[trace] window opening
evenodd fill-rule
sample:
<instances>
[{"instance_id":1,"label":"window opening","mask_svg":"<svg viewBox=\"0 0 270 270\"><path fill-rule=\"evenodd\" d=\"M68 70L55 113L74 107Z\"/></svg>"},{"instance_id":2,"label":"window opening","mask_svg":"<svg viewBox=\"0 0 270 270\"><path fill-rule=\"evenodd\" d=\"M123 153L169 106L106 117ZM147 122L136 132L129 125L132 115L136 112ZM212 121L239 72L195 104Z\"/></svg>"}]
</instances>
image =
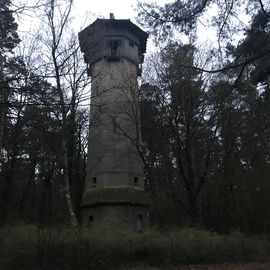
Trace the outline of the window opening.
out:
<instances>
[{"instance_id":1,"label":"window opening","mask_svg":"<svg viewBox=\"0 0 270 270\"><path fill-rule=\"evenodd\" d=\"M138 65L137 71L137 75L140 76L141 76L142 72L142 65L140 62Z\"/></svg>"},{"instance_id":2,"label":"window opening","mask_svg":"<svg viewBox=\"0 0 270 270\"><path fill-rule=\"evenodd\" d=\"M138 177L134 177L133 182L134 180L134 185L137 186L139 186L139 181Z\"/></svg>"},{"instance_id":3,"label":"window opening","mask_svg":"<svg viewBox=\"0 0 270 270\"><path fill-rule=\"evenodd\" d=\"M87 226L89 227L93 224L94 220L94 217L93 216L89 216L88 219Z\"/></svg>"},{"instance_id":4,"label":"window opening","mask_svg":"<svg viewBox=\"0 0 270 270\"><path fill-rule=\"evenodd\" d=\"M137 229L140 231L144 230L143 229L143 217L140 213L137 217Z\"/></svg>"},{"instance_id":5,"label":"window opening","mask_svg":"<svg viewBox=\"0 0 270 270\"><path fill-rule=\"evenodd\" d=\"M97 183L97 179L98 178L94 177L92 179L92 187L96 187Z\"/></svg>"},{"instance_id":6,"label":"window opening","mask_svg":"<svg viewBox=\"0 0 270 270\"><path fill-rule=\"evenodd\" d=\"M115 58L120 57L120 50L121 44L121 40L109 40L109 43L110 53L109 57L114 57L112 58L117 57Z\"/></svg>"}]
</instances>

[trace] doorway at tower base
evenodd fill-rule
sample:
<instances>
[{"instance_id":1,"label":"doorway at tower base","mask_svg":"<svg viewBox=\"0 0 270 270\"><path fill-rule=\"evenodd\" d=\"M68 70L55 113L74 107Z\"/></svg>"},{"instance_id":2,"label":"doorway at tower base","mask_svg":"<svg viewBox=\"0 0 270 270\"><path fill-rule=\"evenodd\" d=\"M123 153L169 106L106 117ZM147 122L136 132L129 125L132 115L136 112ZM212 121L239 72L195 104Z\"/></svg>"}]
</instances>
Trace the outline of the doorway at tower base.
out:
<instances>
[{"instance_id":1,"label":"doorway at tower base","mask_svg":"<svg viewBox=\"0 0 270 270\"><path fill-rule=\"evenodd\" d=\"M129 229L141 231L149 228L149 206L150 202L148 197L143 190L136 190L128 188L108 188L106 189L98 189L93 191L89 191L84 194L81 207L81 222L82 226L91 227L102 225Z\"/></svg>"}]
</instances>

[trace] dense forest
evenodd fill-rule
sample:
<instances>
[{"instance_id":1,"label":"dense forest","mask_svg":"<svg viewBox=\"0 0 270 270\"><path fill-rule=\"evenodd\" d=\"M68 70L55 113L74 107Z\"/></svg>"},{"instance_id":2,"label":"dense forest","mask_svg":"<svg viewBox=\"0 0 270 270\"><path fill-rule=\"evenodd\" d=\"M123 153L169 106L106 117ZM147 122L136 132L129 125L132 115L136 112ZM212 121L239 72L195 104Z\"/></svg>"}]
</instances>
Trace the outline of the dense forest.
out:
<instances>
[{"instance_id":1,"label":"dense forest","mask_svg":"<svg viewBox=\"0 0 270 270\"><path fill-rule=\"evenodd\" d=\"M148 31L160 45L156 52L147 56L139 91L142 140L141 155L145 172L145 187L151 198L150 219L152 226L165 229L189 226L225 233L235 230L252 234L270 231L270 28L270 7L268 1L254 0L198 0L194 1L176 0L163 6L152 4L138 3L138 19L142 28ZM80 204L84 188L89 122L89 106L83 103L91 97L90 83L78 44L77 34L71 31L70 20L73 1L40 1L38 6L17 6L10 0L1 0L0 5L0 153L0 225L23 223L31 223L46 226L65 224L76 226L80 220ZM42 27L28 39L20 40L17 30L19 17L28 12L42 17ZM200 22L209 23L217 34L214 46L203 45L198 41L200 34L197 27ZM241 22L240 13L246 13L250 21L245 24Z\"/></svg>"}]
</instances>

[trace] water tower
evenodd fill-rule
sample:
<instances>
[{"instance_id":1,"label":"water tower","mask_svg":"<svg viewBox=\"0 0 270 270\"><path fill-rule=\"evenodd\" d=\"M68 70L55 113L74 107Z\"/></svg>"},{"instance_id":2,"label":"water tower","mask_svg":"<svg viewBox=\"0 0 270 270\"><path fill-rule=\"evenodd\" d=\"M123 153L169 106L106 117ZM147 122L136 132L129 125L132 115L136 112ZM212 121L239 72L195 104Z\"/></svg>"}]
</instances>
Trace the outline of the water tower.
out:
<instances>
[{"instance_id":1,"label":"water tower","mask_svg":"<svg viewBox=\"0 0 270 270\"><path fill-rule=\"evenodd\" d=\"M142 229L148 226L148 207L149 201L144 191L144 183L143 166L138 150L140 146L140 119L138 101L138 89L137 80L141 73L141 67L146 49L146 45L148 34L143 31L129 20L118 20L110 13L110 19L98 19L79 33L79 40L81 49L84 55L88 73L91 78L91 98L89 144L87 167L86 189L84 193L81 207L82 223L91 226L91 224L107 223L119 226Z\"/></svg>"}]
</instances>

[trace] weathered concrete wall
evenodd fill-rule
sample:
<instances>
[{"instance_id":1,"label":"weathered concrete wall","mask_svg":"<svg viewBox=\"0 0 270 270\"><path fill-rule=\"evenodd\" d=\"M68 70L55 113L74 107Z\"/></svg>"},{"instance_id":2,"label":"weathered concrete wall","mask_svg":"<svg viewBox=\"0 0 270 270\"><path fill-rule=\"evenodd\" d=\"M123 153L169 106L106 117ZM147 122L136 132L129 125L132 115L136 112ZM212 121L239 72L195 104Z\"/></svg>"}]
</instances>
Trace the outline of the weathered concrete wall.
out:
<instances>
[{"instance_id":1,"label":"weathered concrete wall","mask_svg":"<svg viewBox=\"0 0 270 270\"><path fill-rule=\"evenodd\" d=\"M93 66L93 87L92 91L93 95L91 102L91 117L90 122L91 124L89 138L89 147L87 175L87 189L107 187L126 187L131 186L143 189L144 180L142 163L135 145L137 141L140 141L140 123L138 107L136 66L132 63L125 59L118 62L109 62L104 59ZM138 180L138 185L133 183L136 176ZM92 183L95 178L96 184Z\"/></svg>"},{"instance_id":2,"label":"weathered concrete wall","mask_svg":"<svg viewBox=\"0 0 270 270\"><path fill-rule=\"evenodd\" d=\"M141 141L137 77L140 70L139 65L143 60L143 54L146 48L146 41L148 35L128 20L102 20L98 20L88 27L79 34L80 45L85 56L85 60L88 65L88 70L92 79L89 142L86 187L82 203L82 223L90 225L94 223L108 223L112 225L118 224L122 226L126 225L131 228L142 229L148 226L148 218L147 209L148 201L143 190L144 186L143 165L138 151Z\"/></svg>"},{"instance_id":3,"label":"weathered concrete wall","mask_svg":"<svg viewBox=\"0 0 270 270\"><path fill-rule=\"evenodd\" d=\"M80 46L84 54L86 62L91 66L96 62L110 54L110 49L107 43L111 40L121 40L121 49L120 56L125 57L137 64L142 63L143 59L141 57L145 51L146 47L146 42L148 35L128 20L115 20L97 19L94 23L83 30L79 34Z\"/></svg>"},{"instance_id":4,"label":"weathered concrete wall","mask_svg":"<svg viewBox=\"0 0 270 270\"><path fill-rule=\"evenodd\" d=\"M149 220L147 208L143 206L123 205L114 205L113 207L110 205L101 205L93 207L84 209L82 218L84 226L88 226L88 227L97 225L102 224L107 224L113 226L117 226L121 228L125 227L130 228L137 230L141 230L145 229L149 227Z\"/></svg>"}]
</instances>

